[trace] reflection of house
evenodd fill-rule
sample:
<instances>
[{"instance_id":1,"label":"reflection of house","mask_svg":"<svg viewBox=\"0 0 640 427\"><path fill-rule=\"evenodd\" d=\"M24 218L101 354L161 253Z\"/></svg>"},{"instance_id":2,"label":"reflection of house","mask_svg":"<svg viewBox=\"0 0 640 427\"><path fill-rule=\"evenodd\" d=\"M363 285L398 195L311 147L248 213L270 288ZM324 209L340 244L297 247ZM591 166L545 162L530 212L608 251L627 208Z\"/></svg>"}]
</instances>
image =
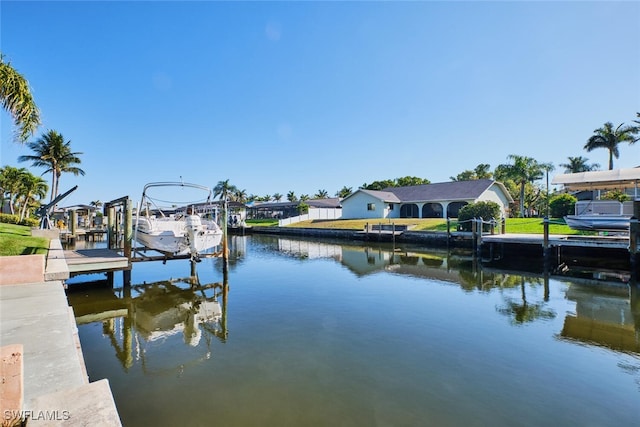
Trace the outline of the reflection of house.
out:
<instances>
[{"instance_id":1,"label":"reflection of house","mask_svg":"<svg viewBox=\"0 0 640 427\"><path fill-rule=\"evenodd\" d=\"M304 203L310 210L315 209L340 209L340 200L337 198L325 198L323 199L312 199L304 201L298 201L292 202L288 201L282 202L255 202L251 204L247 204L248 218L255 219L261 219L265 218L274 219L288 218L302 214L300 207Z\"/></svg>"},{"instance_id":2,"label":"reflection of house","mask_svg":"<svg viewBox=\"0 0 640 427\"><path fill-rule=\"evenodd\" d=\"M460 209L470 203L485 201L491 201L498 204L503 215L507 217L509 203L514 202L503 184L492 180L484 179L480 180L448 182L404 187L390 187L381 191L360 189L349 196L342 201L343 211L342 218L436 218L457 217Z\"/></svg>"}]
</instances>

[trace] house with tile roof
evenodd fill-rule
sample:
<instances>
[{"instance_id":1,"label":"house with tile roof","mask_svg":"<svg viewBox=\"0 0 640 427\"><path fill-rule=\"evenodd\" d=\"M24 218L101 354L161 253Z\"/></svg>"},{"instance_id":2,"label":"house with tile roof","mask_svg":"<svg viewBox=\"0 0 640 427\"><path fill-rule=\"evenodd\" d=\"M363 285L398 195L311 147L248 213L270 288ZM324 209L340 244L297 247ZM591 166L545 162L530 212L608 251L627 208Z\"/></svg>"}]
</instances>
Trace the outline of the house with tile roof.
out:
<instances>
[{"instance_id":1,"label":"house with tile roof","mask_svg":"<svg viewBox=\"0 0 640 427\"><path fill-rule=\"evenodd\" d=\"M485 201L493 201L499 205L503 216L508 217L509 204L514 201L502 183L488 179L481 180L457 181L402 187L390 187L380 191L360 189L342 200L342 219L374 218L457 218L459 210L464 206L470 203Z\"/></svg>"}]
</instances>

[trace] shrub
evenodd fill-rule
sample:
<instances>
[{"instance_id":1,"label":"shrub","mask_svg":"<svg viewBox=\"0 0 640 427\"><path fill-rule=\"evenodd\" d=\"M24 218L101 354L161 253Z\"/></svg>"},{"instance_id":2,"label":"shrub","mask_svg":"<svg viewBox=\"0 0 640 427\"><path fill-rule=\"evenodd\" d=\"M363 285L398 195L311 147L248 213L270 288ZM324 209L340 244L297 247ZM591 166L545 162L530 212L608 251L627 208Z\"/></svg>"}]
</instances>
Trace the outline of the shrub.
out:
<instances>
[{"instance_id":1,"label":"shrub","mask_svg":"<svg viewBox=\"0 0 640 427\"><path fill-rule=\"evenodd\" d=\"M39 224L39 220L32 218L26 218L20 221L19 216L14 214L0 214L0 222L9 224L22 225L32 227L37 227Z\"/></svg>"},{"instance_id":2,"label":"shrub","mask_svg":"<svg viewBox=\"0 0 640 427\"><path fill-rule=\"evenodd\" d=\"M577 198L569 194L564 193L555 195L550 198L549 202L550 216L556 218L561 218L567 215L570 215L574 213L574 209Z\"/></svg>"},{"instance_id":3,"label":"shrub","mask_svg":"<svg viewBox=\"0 0 640 427\"><path fill-rule=\"evenodd\" d=\"M481 218L485 221L493 219L498 219L500 216L500 207L497 203L490 201L486 202L478 202L469 204L460 209L458 216L458 221L463 231L471 231L472 227L471 222L466 221L475 218ZM488 231L490 226L486 223L483 227L484 230Z\"/></svg>"}]
</instances>

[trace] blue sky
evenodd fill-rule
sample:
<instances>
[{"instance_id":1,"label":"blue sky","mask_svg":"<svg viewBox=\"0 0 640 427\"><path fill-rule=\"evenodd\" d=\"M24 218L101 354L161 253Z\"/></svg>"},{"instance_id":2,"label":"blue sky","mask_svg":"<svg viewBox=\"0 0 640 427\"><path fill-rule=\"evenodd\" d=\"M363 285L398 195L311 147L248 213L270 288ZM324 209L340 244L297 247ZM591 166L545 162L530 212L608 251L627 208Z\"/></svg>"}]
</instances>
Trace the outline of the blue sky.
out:
<instances>
[{"instance_id":1,"label":"blue sky","mask_svg":"<svg viewBox=\"0 0 640 427\"><path fill-rule=\"evenodd\" d=\"M0 2L0 45L3 54L29 81L44 121L35 137L51 129L61 133L81 155L85 176L62 175L60 190L80 186L63 204L105 201L128 195L137 200L146 182L183 180L211 186L224 179L251 194L314 194L322 189L333 195L344 186L354 188L376 181L412 175L440 183L483 162L494 168L512 154L530 156L542 162L566 163L568 156L582 156L607 168L607 150L583 151L586 140L607 121L630 124L640 109L640 2L214 2L109 2L7 1ZM37 175L43 172L16 158L31 151L12 141L12 124L8 113L1 112L1 165L28 167ZM614 167L640 166L640 144L622 146Z\"/></svg>"}]
</instances>

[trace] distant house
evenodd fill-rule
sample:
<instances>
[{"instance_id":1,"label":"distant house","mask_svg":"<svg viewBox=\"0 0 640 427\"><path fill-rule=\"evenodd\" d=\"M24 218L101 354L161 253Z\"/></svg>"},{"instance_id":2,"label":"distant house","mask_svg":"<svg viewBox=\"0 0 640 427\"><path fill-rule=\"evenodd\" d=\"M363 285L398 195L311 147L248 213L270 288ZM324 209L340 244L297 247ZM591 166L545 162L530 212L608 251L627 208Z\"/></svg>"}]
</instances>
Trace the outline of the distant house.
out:
<instances>
[{"instance_id":1,"label":"distant house","mask_svg":"<svg viewBox=\"0 0 640 427\"><path fill-rule=\"evenodd\" d=\"M265 218L274 219L282 219L300 215L299 207L302 201L296 201L294 202L287 201L283 202L255 202L247 205L248 218L255 219L261 219ZM303 202L311 209L340 209L340 199L336 198L326 198L322 199L310 199Z\"/></svg>"},{"instance_id":2,"label":"distant house","mask_svg":"<svg viewBox=\"0 0 640 427\"><path fill-rule=\"evenodd\" d=\"M498 204L504 217L508 216L508 206L513 200L504 185L496 181L485 179L481 180L458 181L403 187L390 187L381 191L360 189L342 200L342 219L369 218L445 218L449 217L456 218L460 209L467 204L482 201L492 201Z\"/></svg>"}]
</instances>

